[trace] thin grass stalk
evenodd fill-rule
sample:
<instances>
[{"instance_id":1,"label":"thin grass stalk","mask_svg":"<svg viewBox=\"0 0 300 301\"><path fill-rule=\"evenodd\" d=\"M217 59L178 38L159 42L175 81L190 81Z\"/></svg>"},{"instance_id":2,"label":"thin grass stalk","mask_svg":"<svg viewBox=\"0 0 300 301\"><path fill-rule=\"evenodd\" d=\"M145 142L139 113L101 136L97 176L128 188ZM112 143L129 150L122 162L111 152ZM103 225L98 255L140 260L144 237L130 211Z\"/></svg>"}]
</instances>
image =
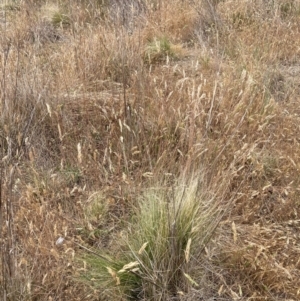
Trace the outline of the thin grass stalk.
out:
<instances>
[{"instance_id":1,"label":"thin grass stalk","mask_svg":"<svg viewBox=\"0 0 300 301\"><path fill-rule=\"evenodd\" d=\"M14 222L13 199L13 185L14 173L15 167L11 167L9 173L9 177L8 181L4 182L5 175L8 170L7 164L1 162L0 173L1 173L0 188L0 236L1 248L0 246L1 254L1 272L2 284L3 300L11 300L16 292L17 288L16 282L15 257L16 244L15 243ZM2 154L4 153L3 146L2 147Z\"/></svg>"},{"instance_id":2,"label":"thin grass stalk","mask_svg":"<svg viewBox=\"0 0 300 301\"><path fill-rule=\"evenodd\" d=\"M0 286L2 293L2 301L6 301L7 285L6 273L5 266L6 260L6 256L4 241L5 234L4 231L4 211L3 190L3 178L4 174L3 169L3 163L1 160L0 164L0 243L1 263L1 279ZM2 138L1 149L1 159L3 158L4 149L3 145L4 141L4 138Z\"/></svg>"},{"instance_id":3,"label":"thin grass stalk","mask_svg":"<svg viewBox=\"0 0 300 301\"><path fill-rule=\"evenodd\" d=\"M16 259L15 255L16 247L15 235L14 226L14 216L13 203L14 199L13 194L13 189L15 166L11 167L9 173L9 178L6 184L3 181L6 168L2 162L0 173L1 173L0 188L0 226L1 256L1 260L2 274L1 276L3 284L3 300L15 300L11 298L17 293L18 289L16 279Z\"/></svg>"},{"instance_id":4,"label":"thin grass stalk","mask_svg":"<svg viewBox=\"0 0 300 301\"><path fill-rule=\"evenodd\" d=\"M6 301L10 292L12 281L12 272L13 274L12 260L10 252L12 249L12 216L10 213L11 208L6 195L4 191L4 164L3 160L5 152L4 147L6 138L2 137L1 150L1 163L0 171L1 175L0 182L0 240L1 244L0 248L1 252L1 269L2 297L4 301ZM7 95L6 96L7 89L6 84L7 66L10 49L10 43L7 43L7 38L6 34L7 30L7 13L4 9L4 19L3 42L3 51L2 74L1 112L2 120L4 120L8 117L9 113L9 107ZM4 5L7 5L6 0ZM1 124L2 127L5 124Z\"/></svg>"}]
</instances>

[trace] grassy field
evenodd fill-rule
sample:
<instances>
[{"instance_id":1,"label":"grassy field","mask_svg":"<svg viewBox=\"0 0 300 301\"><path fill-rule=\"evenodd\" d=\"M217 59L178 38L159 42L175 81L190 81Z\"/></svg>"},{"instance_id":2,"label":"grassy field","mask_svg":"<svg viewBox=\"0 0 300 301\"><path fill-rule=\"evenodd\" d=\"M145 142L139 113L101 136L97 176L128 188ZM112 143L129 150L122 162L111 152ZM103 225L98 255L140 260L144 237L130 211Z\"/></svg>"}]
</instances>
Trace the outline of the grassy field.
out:
<instances>
[{"instance_id":1,"label":"grassy field","mask_svg":"<svg viewBox=\"0 0 300 301\"><path fill-rule=\"evenodd\" d=\"M0 115L0 251L0 299L4 301L69 301L142 300L146 301L243 300L300 300L300 101L300 0L292 0L38 0L10 1L0 1Z\"/></svg>"}]
</instances>

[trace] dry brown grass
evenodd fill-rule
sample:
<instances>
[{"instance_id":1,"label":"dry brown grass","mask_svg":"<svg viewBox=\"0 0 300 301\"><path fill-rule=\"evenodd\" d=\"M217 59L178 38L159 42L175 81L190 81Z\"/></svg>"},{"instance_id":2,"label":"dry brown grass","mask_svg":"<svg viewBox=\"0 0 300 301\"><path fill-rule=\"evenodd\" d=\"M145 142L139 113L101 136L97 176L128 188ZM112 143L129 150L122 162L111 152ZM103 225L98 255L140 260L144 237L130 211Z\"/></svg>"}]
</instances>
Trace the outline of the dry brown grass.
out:
<instances>
[{"instance_id":1,"label":"dry brown grass","mask_svg":"<svg viewBox=\"0 0 300 301\"><path fill-rule=\"evenodd\" d=\"M300 4L299 0L255 1L149 1L42 1L6 1L0 8L1 106L0 136L1 140L1 187L0 204L1 262L0 291L2 300L99 300L98 291L90 291L89 285L76 280L85 266L75 258L85 250L80 246L101 248L113 253L115 240L122 236L139 196L145 188L162 183L172 187L173 180L183 176L188 177L202 168L209 189L225 201L233 199L234 204L223 220L214 238L207 246L198 267L207 273L195 281L202 285L179 297L183 300L218 298L222 300L299 300L299 252L299 124L299 44ZM66 237L62 245L55 245L58 237ZM226 177L226 185L219 186L221 177Z\"/></svg>"}]
</instances>

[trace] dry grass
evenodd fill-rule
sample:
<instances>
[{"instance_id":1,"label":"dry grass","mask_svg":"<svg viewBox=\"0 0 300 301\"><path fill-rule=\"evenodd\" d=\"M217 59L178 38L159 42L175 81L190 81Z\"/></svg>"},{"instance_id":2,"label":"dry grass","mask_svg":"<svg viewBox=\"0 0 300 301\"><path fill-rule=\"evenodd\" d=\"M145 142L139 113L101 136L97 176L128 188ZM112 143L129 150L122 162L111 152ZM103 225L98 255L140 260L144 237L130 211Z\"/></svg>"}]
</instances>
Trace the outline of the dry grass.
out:
<instances>
[{"instance_id":1,"label":"dry grass","mask_svg":"<svg viewBox=\"0 0 300 301\"><path fill-rule=\"evenodd\" d=\"M172 187L177 180L199 174L204 177L207 188L227 208L231 203L214 235L195 265L199 279L192 279L201 286L177 292L177 300L208 300L213 297L222 300L299 300L299 250L299 146L299 48L300 1L254 1L166 1L134 0L120 1L6 1L0 3L1 118L0 122L1 156L0 214L1 254L0 292L2 300L101 300L99 292L77 278L87 268L84 263L76 260L89 249L115 254L118 249L115 240L125 235L141 196L148 187ZM65 237L63 243L56 242L59 237Z\"/></svg>"}]
</instances>

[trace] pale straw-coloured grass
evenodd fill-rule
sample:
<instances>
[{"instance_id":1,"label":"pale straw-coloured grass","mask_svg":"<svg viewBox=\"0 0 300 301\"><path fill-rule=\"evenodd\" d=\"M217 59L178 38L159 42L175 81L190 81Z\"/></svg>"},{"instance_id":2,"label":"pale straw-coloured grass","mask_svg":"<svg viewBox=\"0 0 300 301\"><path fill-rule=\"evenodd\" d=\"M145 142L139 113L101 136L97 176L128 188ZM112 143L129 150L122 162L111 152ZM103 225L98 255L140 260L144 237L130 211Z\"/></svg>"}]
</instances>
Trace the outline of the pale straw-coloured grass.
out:
<instances>
[{"instance_id":1,"label":"pale straw-coloured grass","mask_svg":"<svg viewBox=\"0 0 300 301\"><path fill-rule=\"evenodd\" d=\"M115 260L106 266L104 275L118 287L127 281L126 288L137 285L136 295L158 298L160 290L167 296L172 288L176 300L215 299L299 300L299 260L297 228L299 216L299 86L299 1L187 1L95 1L6 1L7 6L0 6L0 65L1 213L1 300L101 300L99 289L90 290L90 283L75 282L82 268L87 272L97 269L99 258L88 265L76 260L90 249L97 253L102 250ZM211 227L198 233L191 231L189 219L178 218L172 228L175 212L191 216L196 223L206 220L207 215L182 199L181 206L176 194L187 195L192 189L188 180L199 173L203 176L204 196L200 200L222 202L221 208L231 208L212 220ZM154 240L154 231L145 231L157 218L166 223L156 230L167 236L171 228L173 236ZM140 213L151 210L154 218L140 220ZM214 236L206 240L195 235L213 232ZM130 239L132 244L123 245L122 253L117 242ZM167 255L160 263L150 258ZM134 227L141 222L146 222L144 230ZM151 207L150 199L161 208Z\"/></svg>"}]
</instances>

